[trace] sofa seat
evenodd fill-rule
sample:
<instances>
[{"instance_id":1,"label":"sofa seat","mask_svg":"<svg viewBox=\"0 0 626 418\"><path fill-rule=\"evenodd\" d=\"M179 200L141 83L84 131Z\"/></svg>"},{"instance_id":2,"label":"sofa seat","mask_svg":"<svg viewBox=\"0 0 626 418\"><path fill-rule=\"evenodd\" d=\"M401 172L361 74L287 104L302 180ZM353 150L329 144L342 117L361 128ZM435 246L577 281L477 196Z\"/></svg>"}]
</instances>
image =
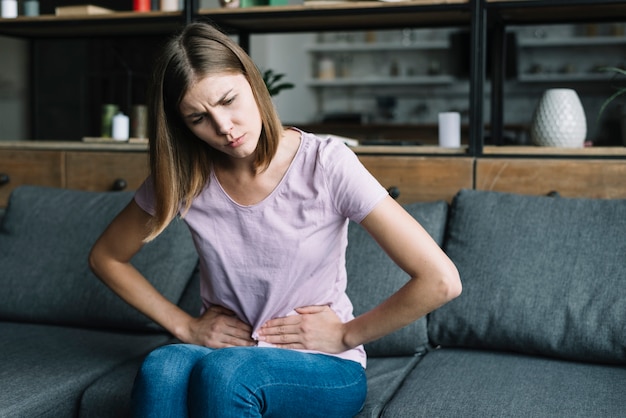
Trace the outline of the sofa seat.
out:
<instances>
[{"instance_id":1,"label":"sofa seat","mask_svg":"<svg viewBox=\"0 0 626 418\"><path fill-rule=\"evenodd\" d=\"M11 337L0 339L0 406L0 417L66 417L77 416L79 405L84 389L90 384L108 371L130 359L141 357L154 348L162 344L170 337L165 334L149 333L131 333L47 325L6 322L0 322L0 335Z\"/></svg>"},{"instance_id":2,"label":"sofa seat","mask_svg":"<svg viewBox=\"0 0 626 418\"><path fill-rule=\"evenodd\" d=\"M423 356L417 354L411 358L406 356L400 357L372 358L368 359L368 365L366 371L368 386L366 402L361 412L356 416L360 418L369 417L379 417L385 406L394 395L402 383Z\"/></svg>"},{"instance_id":3,"label":"sofa seat","mask_svg":"<svg viewBox=\"0 0 626 418\"><path fill-rule=\"evenodd\" d=\"M617 417L616 411L626 411L626 398L624 390L626 381L626 367L620 366L577 362L558 359L502 352L456 348L443 348L428 353L412 371L384 411L383 416L396 418L439 417L588 417Z\"/></svg>"}]
</instances>

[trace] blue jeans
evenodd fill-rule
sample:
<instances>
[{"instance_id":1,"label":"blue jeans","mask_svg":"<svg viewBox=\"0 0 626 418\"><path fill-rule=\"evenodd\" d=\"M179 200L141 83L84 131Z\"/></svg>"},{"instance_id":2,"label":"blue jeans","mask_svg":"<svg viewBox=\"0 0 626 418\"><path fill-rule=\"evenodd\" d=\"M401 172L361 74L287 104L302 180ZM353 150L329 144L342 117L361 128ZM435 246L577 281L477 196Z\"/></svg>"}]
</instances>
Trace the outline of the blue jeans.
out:
<instances>
[{"instance_id":1,"label":"blue jeans","mask_svg":"<svg viewBox=\"0 0 626 418\"><path fill-rule=\"evenodd\" d=\"M291 417L352 417L360 411L365 401L367 386L364 370L359 363L321 354L313 354L277 348L237 347L216 350L204 347L186 344L175 344L158 348L147 356L137 376L132 397L133 416L138 417Z\"/></svg>"}]
</instances>

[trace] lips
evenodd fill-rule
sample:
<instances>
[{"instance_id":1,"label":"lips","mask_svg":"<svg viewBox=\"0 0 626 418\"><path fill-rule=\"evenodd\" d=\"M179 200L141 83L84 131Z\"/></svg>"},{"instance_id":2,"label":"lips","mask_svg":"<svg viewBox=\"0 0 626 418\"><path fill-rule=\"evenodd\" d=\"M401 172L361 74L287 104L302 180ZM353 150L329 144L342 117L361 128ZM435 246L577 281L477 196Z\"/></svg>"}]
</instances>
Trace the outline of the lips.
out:
<instances>
[{"instance_id":1,"label":"lips","mask_svg":"<svg viewBox=\"0 0 626 418\"><path fill-rule=\"evenodd\" d=\"M244 141L245 135L241 135L243 136L236 138L232 141L227 144L227 146L232 148L236 148L241 145Z\"/></svg>"}]
</instances>

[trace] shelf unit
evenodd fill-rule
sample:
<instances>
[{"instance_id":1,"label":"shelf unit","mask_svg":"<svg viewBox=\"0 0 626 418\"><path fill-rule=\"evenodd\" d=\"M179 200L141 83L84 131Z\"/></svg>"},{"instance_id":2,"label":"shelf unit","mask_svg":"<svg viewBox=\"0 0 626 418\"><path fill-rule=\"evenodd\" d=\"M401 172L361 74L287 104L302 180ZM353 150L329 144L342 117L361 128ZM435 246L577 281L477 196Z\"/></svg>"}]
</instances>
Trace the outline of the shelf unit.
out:
<instances>
[{"instance_id":1,"label":"shelf unit","mask_svg":"<svg viewBox=\"0 0 626 418\"><path fill-rule=\"evenodd\" d=\"M502 107L506 48L505 34L507 26L516 25L626 21L626 2L618 0L442 0L438 4L431 0L417 0L406 2L354 2L231 9L199 9L197 0L185 0L183 12L152 12L146 13L120 12L107 15L76 17L41 16L32 18L0 19L0 35L17 37L34 40L48 37L69 38L80 36L126 36L152 34L168 34L180 28L183 23L198 19L209 20L227 32L238 35L239 43L249 50L251 34L387 29L403 27L463 27L469 29L470 37L469 100L470 118L469 143L466 152L471 156L481 157L484 153L484 93L486 81L488 45L490 61L491 112L488 119L492 136L499 137L503 131ZM606 158L616 158L614 153L608 152ZM498 155L490 149L488 156Z\"/></svg>"},{"instance_id":2,"label":"shelf unit","mask_svg":"<svg viewBox=\"0 0 626 418\"><path fill-rule=\"evenodd\" d=\"M401 87L447 85L456 81L456 77L450 73L449 57L451 44L450 39L413 39L419 35L408 29L409 33L406 39L401 41L378 40L364 41L334 41L322 40L317 43L307 45L303 48L311 58L312 64L321 63L324 58L333 65L331 77L324 77L320 68L312 72L311 77L305 81L308 86L314 88L363 87L380 87L403 86ZM418 73L417 68L427 68L426 64L413 66L417 57L425 61L431 59L438 67Z\"/></svg>"},{"instance_id":3,"label":"shelf unit","mask_svg":"<svg viewBox=\"0 0 626 418\"><path fill-rule=\"evenodd\" d=\"M479 0L485 17L484 28L488 31L491 42L491 111L490 116L492 136L495 144L502 143L503 123L504 91L505 76L504 70L507 59L507 45L506 36L507 26L527 26L541 24L551 25L555 24L576 23L626 22L626 2L619 0L489 0ZM558 155L568 158L583 158L592 156L596 158L624 158L624 154L621 150L610 147L604 151L584 149L574 153L564 150ZM505 147L483 147L477 155L496 156L541 156L527 148L525 153L519 152L525 148L510 150ZM573 82L596 81L605 75L592 74L584 77L579 75L566 75L558 80ZM551 77L526 75L521 80L532 82L549 82L554 81ZM533 41L525 45L529 45L551 47L550 43L542 43ZM582 41L587 43L600 42L607 42L606 38L593 41ZM563 42L562 47L570 47L569 43L578 40ZM555 154L545 152L546 156ZM622 39L609 42L621 42Z\"/></svg>"}]
</instances>

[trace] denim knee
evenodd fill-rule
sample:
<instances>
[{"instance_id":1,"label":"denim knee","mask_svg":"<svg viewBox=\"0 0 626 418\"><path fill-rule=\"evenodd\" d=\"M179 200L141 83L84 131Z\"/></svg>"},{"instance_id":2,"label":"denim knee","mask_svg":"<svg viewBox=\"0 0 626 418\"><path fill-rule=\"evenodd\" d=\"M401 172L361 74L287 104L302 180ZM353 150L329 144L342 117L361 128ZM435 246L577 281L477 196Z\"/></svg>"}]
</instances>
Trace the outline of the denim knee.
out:
<instances>
[{"instance_id":1,"label":"denim knee","mask_svg":"<svg viewBox=\"0 0 626 418\"><path fill-rule=\"evenodd\" d=\"M194 366L198 360L212 352L213 350L203 347L181 344L175 344L158 348L151 352L144 361L136 377L131 398L132 402L133 417L177 416L187 416L187 394L189 377Z\"/></svg>"},{"instance_id":2,"label":"denim knee","mask_svg":"<svg viewBox=\"0 0 626 418\"><path fill-rule=\"evenodd\" d=\"M261 411L262 407L260 400L256 398L255 390L256 386L248 383L254 382L258 384L259 374L259 368L258 348L233 347L218 350L198 361L192 371L189 386L189 408L190 416L222 417L231 415L235 417L245 416L252 411ZM193 413L201 411L199 415Z\"/></svg>"},{"instance_id":3,"label":"denim knee","mask_svg":"<svg viewBox=\"0 0 626 418\"><path fill-rule=\"evenodd\" d=\"M180 378L187 381L190 373L198 359L209 353L203 353L196 349L196 347L183 344L174 344L160 347L148 354L143 363L139 371L139 375L151 380L168 381L176 380Z\"/></svg>"}]
</instances>

